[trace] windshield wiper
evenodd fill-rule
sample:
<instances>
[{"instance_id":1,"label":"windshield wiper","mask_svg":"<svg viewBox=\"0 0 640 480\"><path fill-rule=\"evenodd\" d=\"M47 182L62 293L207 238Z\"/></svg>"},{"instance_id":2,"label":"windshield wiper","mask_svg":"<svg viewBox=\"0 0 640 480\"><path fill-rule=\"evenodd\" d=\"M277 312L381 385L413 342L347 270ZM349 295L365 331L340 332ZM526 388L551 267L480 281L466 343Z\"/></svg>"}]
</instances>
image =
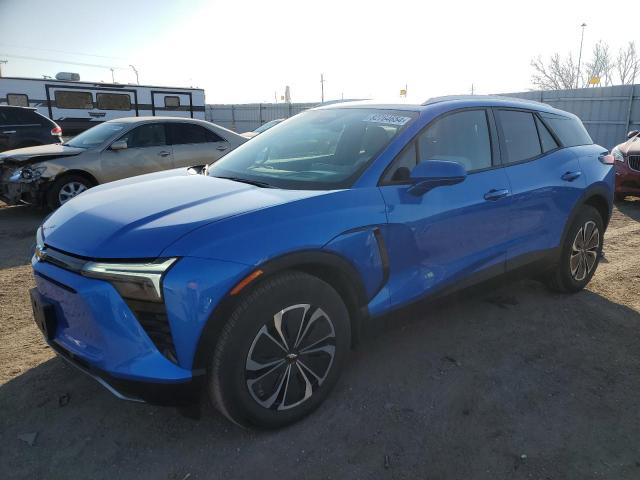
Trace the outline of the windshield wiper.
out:
<instances>
[{"instance_id":1,"label":"windshield wiper","mask_svg":"<svg viewBox=\"0 0 640 480\"><path fill-rule=\"evenodd\" d=\"M266 182L241 178L237 177L219 176L214 176L214 178L218 178L230 180L237 182L244 183L256 186L263 188L276 188L276 187Z\"/></svg>"}]
</instances>

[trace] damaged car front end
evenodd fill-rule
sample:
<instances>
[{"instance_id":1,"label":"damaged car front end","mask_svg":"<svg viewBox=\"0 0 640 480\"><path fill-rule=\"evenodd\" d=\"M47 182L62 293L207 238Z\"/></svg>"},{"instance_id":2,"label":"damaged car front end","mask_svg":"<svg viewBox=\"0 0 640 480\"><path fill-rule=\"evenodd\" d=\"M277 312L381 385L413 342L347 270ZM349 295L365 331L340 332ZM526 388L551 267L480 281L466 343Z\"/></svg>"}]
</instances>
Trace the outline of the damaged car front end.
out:
<instances>
[{"instance_id":1,"label":"damaged car front end","mask_svg":"<svg viewBox=\"0 0 640 480\"><path fill-rule=\"evenodd\" d=\"M0 154L0 200L10 205L28 204L33 205L44 205L48 189L55 178L61 173L65 171L65 167L55 161L65 157L77 155L82 151L70 151L57 145L52 147L61 150L53 155L50 150L52 146L46 145L41 147L31 147L7 152ZM43 147L48 150L46 153L37 151Z\"/></svg>"}]
</instances>

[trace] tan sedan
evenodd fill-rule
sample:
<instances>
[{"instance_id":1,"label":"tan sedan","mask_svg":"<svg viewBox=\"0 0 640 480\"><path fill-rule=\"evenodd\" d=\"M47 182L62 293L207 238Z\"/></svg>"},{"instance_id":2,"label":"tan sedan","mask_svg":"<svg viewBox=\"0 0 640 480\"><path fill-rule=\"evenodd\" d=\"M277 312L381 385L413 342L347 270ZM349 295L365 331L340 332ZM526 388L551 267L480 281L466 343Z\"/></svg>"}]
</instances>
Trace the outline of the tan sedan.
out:
<instances>
[{"instance_id":1,"label":"tan sedan","mask_svg":"<svg viewBox=\"0 0 640 480\"><path fill-rule=\"evenodd\" d=\"M247 140L234 132L208 122L192 119L165 117L131 117L105 122L92 128L62 144L45 145L8 151L0 154L0 200L10 204L28 203L56 208L83 191L95 185L133 176L164 170L212 163Z\"/></svg>"}]
</instances>

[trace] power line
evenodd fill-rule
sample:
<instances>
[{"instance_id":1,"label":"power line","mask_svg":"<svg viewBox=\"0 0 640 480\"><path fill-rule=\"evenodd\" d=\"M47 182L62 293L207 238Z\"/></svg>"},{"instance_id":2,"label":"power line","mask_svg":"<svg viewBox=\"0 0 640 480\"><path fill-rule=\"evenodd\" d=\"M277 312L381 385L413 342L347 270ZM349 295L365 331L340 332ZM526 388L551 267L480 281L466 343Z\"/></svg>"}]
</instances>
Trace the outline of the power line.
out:
<instances>
[{"instance_id":1,"label":"power line","mask_svg":"<svg viewBox=\"0 0 640 480\"><path fill-rule=\"evenodd\" d=\"M31 60L67 64L79 66L95 67L100 68L110 69L112 68L120 70L128 70L128 67L114 67L110 65L92 64L93 63L76 62L61 60L50 59L38 57L33 57L29 56L6 54L1 54L1 56L5 57Z\"/></svg>"},{"instance_id":2,"label":"power line","mask_svg":"<svg viewBox=\"0 0 640 480\"><path fill-rule=\"evenodd\" d=\"M34 50L43 51L73 55L77 55L94 57L98 58L113 59L126 60L126 58L122 57L107 56L103 55L91 54L75 52L53 49L26 47L17 45L5 44L0 44L0 47L4 47L13 48Z\"/></svg>"}]
</instances>

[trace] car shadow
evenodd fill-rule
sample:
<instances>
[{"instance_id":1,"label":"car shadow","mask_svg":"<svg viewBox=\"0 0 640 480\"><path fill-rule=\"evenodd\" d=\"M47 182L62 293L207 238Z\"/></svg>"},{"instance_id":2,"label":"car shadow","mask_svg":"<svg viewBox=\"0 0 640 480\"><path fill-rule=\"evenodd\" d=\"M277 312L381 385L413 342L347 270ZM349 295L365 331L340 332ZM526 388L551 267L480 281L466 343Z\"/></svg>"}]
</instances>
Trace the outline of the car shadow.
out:
<instances>
[{"instance_id":1,"label":"car shadow","mask_svg":"<svg viewBox=\"0 0 640 480\"><path fill-rule=\"evenodd\" d=\"M628 196L626 200L620 201L615 201L615 207L624 215L634 220L640 221L640 198L629 197Z\"/></svg>"},{"instance_id":2,"label":"car shadow","mask_svg":"<svg viewBox=\"0 0 640 480\"><path fill-rule=\"evenodd\" d=\"M640 343L638 339L639 313L587 290L571 296L550 293L539 283L528 279L471 289L433 304L386 316L382 329L364 339L354 352L337 387L316 413L299 423L280 431L260 432L242 430L208 409L199 419L186 418L176 409L118 401L96 383L58 359L49 360L0 386L0 463L4 478L160 478L165 479L232 478L524 478L637 478L640 471L636 442L638 430L637 399L640 395ZM33 446L26 441L29 433L38 433Z\"/></svg>"},{"instance_id":3,"label":"car shadow","mask_svg":"<svg viewBox=\"0 0 640 480\"><path fill-rule=\"evenodd\" d=\"M14 206L10 207L2 205L0 209L0 243L3 247L0 251L0 269L10 268L17 266L29 264L35 242L35 233L38 227L44 220L48 214L45 210L27 206Z\"/></svg>"}]
</instances>

